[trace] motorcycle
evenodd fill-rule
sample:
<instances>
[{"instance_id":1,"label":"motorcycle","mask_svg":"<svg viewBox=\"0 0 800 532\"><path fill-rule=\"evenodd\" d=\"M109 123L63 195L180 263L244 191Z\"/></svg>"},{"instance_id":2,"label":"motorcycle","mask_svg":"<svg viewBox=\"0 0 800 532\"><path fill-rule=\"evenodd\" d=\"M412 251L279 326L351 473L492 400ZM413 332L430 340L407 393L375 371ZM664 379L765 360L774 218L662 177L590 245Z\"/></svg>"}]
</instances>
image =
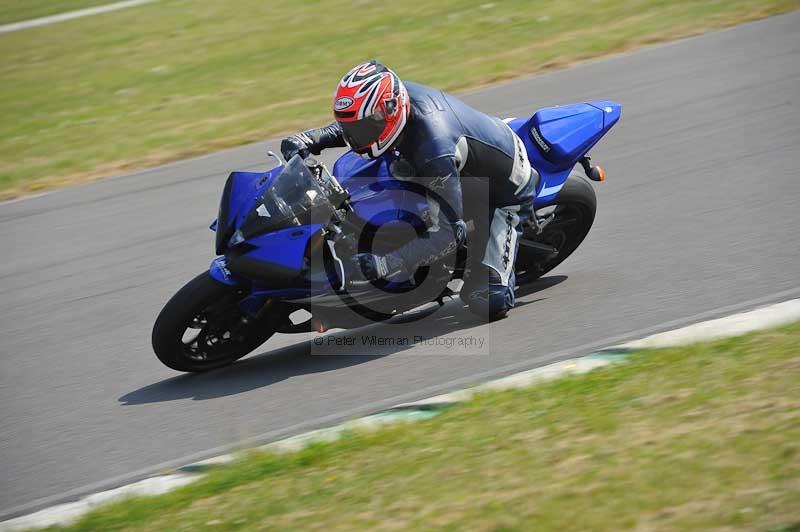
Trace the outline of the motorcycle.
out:
<instances>
[{"instance_id":1,"label":"motorcycle","mask_svg":"<svg viewBox=\"0 0 800 532\"><path fill-rule=\"evenodd\" d=\"M425 232L431 215L425 191L416 190L404 161L391 153L368 161L349 151L335 161L332 172L315 160L297 155L287 162L270 152L279 164L266 172L232 172L224 185L218 216L210 228L216 232L216 256L209 269L191 280L167 302L155 322L152 333L153 350L162 363L178 371L201 372L225 366L250 353L276 333L324 332L332 328L351 328L388 319L454 295L450 282L465 277L467 255L460 248L404 278L371 282L348 276L347 262L357 253L367 251L380 254L395 248ZM622 106L612 101L592 101L540 109L530 117L504 120L522 140L532 165L539 173L534 202L534 217L523 227L515 267L518 285L528 283L546 274L571 255L588 234L596 213L596 198L592 185L573 169L579 163L590 181L605 181L603 168L591 164L588 152L619 120ZM296 324L291 316L303 309L307 317Z\"/></svg>"}]
</instances>

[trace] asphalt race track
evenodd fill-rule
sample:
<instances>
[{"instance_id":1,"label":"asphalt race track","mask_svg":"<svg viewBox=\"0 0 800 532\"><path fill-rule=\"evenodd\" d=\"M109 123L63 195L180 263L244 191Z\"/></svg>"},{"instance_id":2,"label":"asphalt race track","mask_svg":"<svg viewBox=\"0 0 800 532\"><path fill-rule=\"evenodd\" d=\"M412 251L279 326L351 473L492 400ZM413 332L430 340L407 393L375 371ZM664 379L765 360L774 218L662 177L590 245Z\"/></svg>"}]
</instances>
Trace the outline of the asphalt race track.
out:
<instances>
[{"instance_id":1,"label":"asphalt race track","mask_svg":"<svg viewBox=\"0 0 800 532\"><path fill-rule=\"evenodd\" d=\"M528 368L627 337L800 294L800 106L800 12L469 93L465 99L485 111L503 116L526 116L538 107L606 97L623 103L622 120L591 154L607 171L610 179L597 187L600 212L590 236L574 256L520 296L520 305L505 321L479 327L453 302L434 320L404 325L383 325L339 335L357 340L354 347L329 349L329 356L310 356L308 336L276 336L256 354L227 369L200 376L181 376L158 363L150 348L150 330L160 307L183 283L206 268L214 253L208 223L214 218L225 177L231 169L266 168L266 144L248 146L0 206L0 233L4 257L0 269L2 356L0 360L0 515L9 516L101 487L109 487L163 468L214 454L236 443L269 440L513 371ZM402 347L368 347L359 340L363 334L393 336L413 334L442 339L484 338L484 353L459 356L458 351L421 343Z\"/></svg>"}]
</instances>

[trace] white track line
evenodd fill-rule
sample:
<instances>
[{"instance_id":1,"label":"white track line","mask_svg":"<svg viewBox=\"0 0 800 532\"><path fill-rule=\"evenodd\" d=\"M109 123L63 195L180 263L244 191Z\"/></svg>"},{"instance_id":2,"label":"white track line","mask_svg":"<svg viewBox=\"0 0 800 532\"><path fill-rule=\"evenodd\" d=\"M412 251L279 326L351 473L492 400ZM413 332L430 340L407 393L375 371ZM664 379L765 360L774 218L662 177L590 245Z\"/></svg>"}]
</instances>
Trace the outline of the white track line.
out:
<instances>
[{"instance_id":1,"label":"white track line","mask_svg":"<svg viewBox=\"0 0 800 532\"><path fill-rule=\"evenodd\" d=\"M681 328L649 336L645 338L628 342L612 347L630 350L679 346L737 336L760 330L782 326L800 320L800 299L791 300L750 311L713 320L705 321Z\"/></svg>"},{"instance_id":2,"label":"white track line","mask_svg":"<svg viewBox=\"0 0 800 532\"><path fill-rule=\"evenodd\" d=\"M135 496L151 496L160 495L199 480L203 476L181 473L175 473L146 479L118 488L93 494L75 502L61 504L42 510L38 512L0 523L0 530L11 532L27 530L33 528L42 528L58 525L66 525L75 522L88 512L100 506Z\"/></svg>"},{"instance_id":3,"label":"white track line","mask_svg":"<svg viewBox=\"0 0 800 532\"><path fill-rule=\"evenodd\" d=\"M126 0L120 2L78 10L63 13L55 15L0 25L0 33L7 33L46 25L74 19L118 10L154 2L156 0Z\"/></svg>"}]
</instances>

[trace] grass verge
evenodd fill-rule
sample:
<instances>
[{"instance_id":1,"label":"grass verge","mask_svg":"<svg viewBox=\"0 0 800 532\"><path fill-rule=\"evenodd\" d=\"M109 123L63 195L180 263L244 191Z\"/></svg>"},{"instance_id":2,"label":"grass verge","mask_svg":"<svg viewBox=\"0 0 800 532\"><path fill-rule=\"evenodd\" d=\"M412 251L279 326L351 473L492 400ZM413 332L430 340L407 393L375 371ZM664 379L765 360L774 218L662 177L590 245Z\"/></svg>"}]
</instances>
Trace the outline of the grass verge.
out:
<instances>
[{"instance_id":1,"label":"grass verge","mask_svg":"<svg viewBox=\"0 0 800 532\"><path fill-rule=\"evenodd\" d=\"M797 9L800 0L500 0L492 2L481 0L412 0L390 3L361 0L322 0L315 2L244 0L211 3L201 0L163 0L152 4L33 29L0 35L0 115L0 199L253 141L328 121L331 90L343 72L358 62L375 56L394 67L403 77L455 90L489 83L598 56ZM10 5L45 5L37 1Z\"/></svg>"},{"instance_id":2,"label":"grass verge","mask_svg":"<svg viewBox=\"0 0 800 532\"><path fill-rule=\"evenodd\" d=\"M211 472L203 481L162 497L135 499L97 510L68 530L119 530L386 529L655 530L798 530L800 520L800 374L800 323L780 329L697 346L634 353L629 363L520 390L484 394L431 420L387 427L376 432L352 434L337 442L316 445L291 455L254 454L234 465Z\"/></svg>"}]
</instances>

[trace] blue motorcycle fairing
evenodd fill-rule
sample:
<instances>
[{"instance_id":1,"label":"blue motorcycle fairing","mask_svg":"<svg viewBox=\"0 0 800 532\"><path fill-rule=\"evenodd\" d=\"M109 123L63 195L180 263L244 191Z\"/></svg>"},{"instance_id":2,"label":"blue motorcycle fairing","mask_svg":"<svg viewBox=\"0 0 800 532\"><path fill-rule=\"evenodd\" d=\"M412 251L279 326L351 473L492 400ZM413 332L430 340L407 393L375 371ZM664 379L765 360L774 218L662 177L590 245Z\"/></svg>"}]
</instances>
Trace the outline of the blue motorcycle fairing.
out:
<instances>
[{"instance_id":1,"label":"blue motorcycle fairing","mask_svg":"<svg viewBox=\"0 0 800 532\"><path fill-rule=\"evenodd\" d=\"M216 253L220 255L224 254L229 240L233 233L244 221L258 198L276 176L280 174L285 166L281 165L266 172L253 172L235 171L230 174L223 190L219 213L216 223Z\"/></svg>"},{"instance_id":2,"label":"blue motorcycle fairing","mask_svg":"<svg viewBox=\"0 0 800 532\"><path fill-rule=\"evenodd\" d=\"M231 235L242 226L258 199L284 169L284 164L265 172L232 172L226 181L218 217L211 228L217 232L216 245L218 254L223 255L238 248L246 252L218 258L210 265L209 272L212 277L223 283L231 285L246 279L250 282L273 275L282 278L302 277L305 253L308 242L321 228L322 224L314 224L290 227L254 236L243 241L231 248L229 242ZM244 272L257 274L253 276L244 274Z\"/></svg>"},{"instance_id":3,"label":"blue motorcycle fairing","mask_svg":"<svg viewBox=\"0 0 800 532\"><path fill-rule=\"evenodd\" d=\"M309 241L322 227L321 223L291 227L260 235L244 241L243 245L249 245L255 248L242 255L246 257L278 265L299 275L303 267L305 252Z\"/></svg>"},{"instance_id":4,"label":"blue motorcycle fairing","mask_svg":"<svg viewBox=\"0 0 800 532\"><path fill-rule=\"evenodd\" d=\"M539 173L541 177L534 203L535 207L543 206L553 201L563 186L573 167L619 120L621 113L621 106L613 101L599 100L584 103L545 108L538 111L529 119L518 118L507 122L522 140L532 165ZM537 134L552 152L546 158L534 135ZM536 132L531 130L536 126Z\"/></svg>"},{"instance_id":5,"label":"blue motorcycle fairing","mask_svg":"<svg viewBox=\"0 0 800 532\"><path fill-rule=\"evenodd\" d=\"M234 278L227 266L226 259L223 255L215 258L211 263L209 270L209 275L214 279L221 283L231 286L239 285L239 281Z\"/></svg>"},{"instance_id":6,"label":"blue motorcycle fairing","mask_svg":"<svg viewBox=\"0 0 800 532\"><path fill-rule=\"evenodd\" d=\"M286 275L301 276L304 263L305 251L309 240L322 228L321 224L308 225L292 227L255 237L245 241L242 245L250 245L253 249L241 255L265 263L265 268L271 265L277 266ZM214 259L209 268L209 274L215 279L226 285L236 285L242 282L231 272L225 256L221 256Z\"/></svg>"},{"instance_id":7,"label":"blue motorcycle fairing","mask_svg":"<svg viewBox=\"0 0 800 532\"><path fill-rule=\"evenodd\" d=\"M333 168L333 173L342 185L351 192L350 202L355 212L361 219L389 230L394 225L398 226L410 224L416 228L424 228L424 213L429 210L427 199L418 192L414 192L402 182L390 176L389 165L395 156L387 154L378 159L366 160L352 152L347 152L337 159Z\"/></svg>"},{"instance_id":8,"label":"blue motorcycle fairing","mask_svg":"<svg viewBox=\"0 0 800 532\"><path fill-rule=\"evenodd\" d=\"M557 166L570 165L575 164L581 156L588 152L611 127L618 121L620 114L620 105L609 101L596 101L545 108L536 111L527 124L528 134L536 144L544 158Z\"/></svg>"},{"instance_id":9,"label":"blue motorcycle fairing","mask_svg":"<svg viewBox=\"0 0 800 532\"><path fill-rule=\"evenodd\" d=\"M390 162L388 153L377 159L366 159L359 156L351 151L347 151L334 162L332 173L336 176L340 183L347 188L345 184L353 177L389 177L388 163Z\"/></svg>"}]
</instances>

